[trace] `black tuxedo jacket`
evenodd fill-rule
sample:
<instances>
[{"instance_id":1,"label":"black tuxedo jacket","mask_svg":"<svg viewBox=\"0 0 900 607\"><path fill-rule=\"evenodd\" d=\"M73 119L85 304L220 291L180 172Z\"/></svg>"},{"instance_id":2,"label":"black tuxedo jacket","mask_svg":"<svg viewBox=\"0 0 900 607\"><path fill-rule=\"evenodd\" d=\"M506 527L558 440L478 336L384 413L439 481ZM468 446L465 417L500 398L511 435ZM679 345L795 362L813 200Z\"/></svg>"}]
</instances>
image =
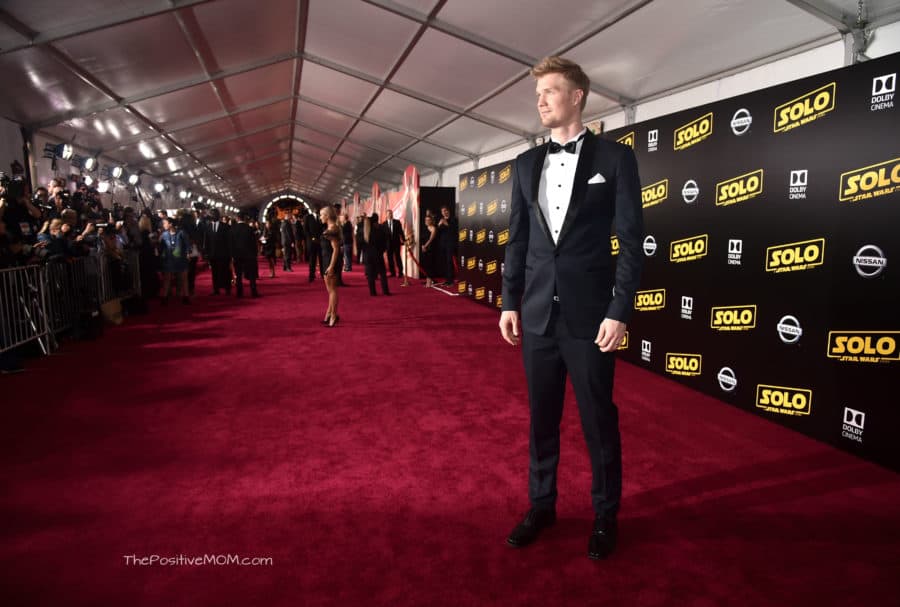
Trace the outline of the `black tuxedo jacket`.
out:
<instances>
[{"instance_id":1,"label":"black tuxedo jacket","mask_svg":"<svg viewBox=\"0 0 900 607\"><path fill-rule=\"evenodd\" d=\"M231 258L229 230L229 225L221 221L218 222L218 230L214 231L214 224L211 220L206 223L205 229L204 248L207 259L226 259Z\"/></svg>"},{"instance_id":2,"label":"black tuxedo jacket","mask_svg":"<svg viewBox=\"0 0 900 607\"><path fill-rule=\"evenodd\" d=\"M389 236L389 251L399 250L405 241L402 226L400 221L396 219L387 219L384 224L386 234ZM390 227L388 224L390 222Z\"/></svg>"},{"instance_id":3,"label":"black tuxedo jacket","mask_svg":"<svg viewBox=\"0 0 900 607\"><path fill-rule=\"evenodd\" d=\"M641 247L643 235L642 203L636 159L630 147L598 138L588 131L585 136L576 169L570 203L556 245L538 203L538 191L548 143L522 153L515 159L510 214L510 233L505 255L502 295L502 310L519 311L523 330L543 335L550 319L554 296L558 296L560 311L573 337L595 339L600 323L607 317L624 322L629 321L644 259ZM613 219L620 247L617 261L612 260L610 238Z\"/></svg>"}]
</instances>

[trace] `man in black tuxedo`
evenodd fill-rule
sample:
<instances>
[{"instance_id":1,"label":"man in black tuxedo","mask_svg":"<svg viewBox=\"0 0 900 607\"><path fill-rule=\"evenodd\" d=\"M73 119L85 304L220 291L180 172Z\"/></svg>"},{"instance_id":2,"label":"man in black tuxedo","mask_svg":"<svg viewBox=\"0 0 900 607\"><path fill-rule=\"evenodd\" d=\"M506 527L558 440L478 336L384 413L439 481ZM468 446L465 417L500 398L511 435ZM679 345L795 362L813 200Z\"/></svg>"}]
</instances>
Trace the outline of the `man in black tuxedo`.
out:
<instances>
[{"instance_id":1,"label":"man in black tuxedo","mask_svg":"<svg viewBox=\"0 0 900 607\"><path fill-rule=\"evenodd\" d=\"M591 82L578 65L558 57L547 57L531 70L537 84L537 105L542 125L551 131L551 140L518 156L514 164L509 239L505 256L500 327L503 338L513 346L521 342L530 402L529 493L531 508L506 541L517 548L534 542L541 531L555 522L556 483L560 444L559 433L567 373L571 377L592 467L591 499L595 517L588 545L588 557L601 560L613 552L617 538L617 517L621 494L621 455L617 408L612 401L615 352L626 331L643 263L641 240L643 236L642 204L636 159L631 148L596 137L582 126L582 113ZM620 249L616 264L611 256L610 238L613 219Z\"/></svg>"},{"instance_id":2,"label":"man in black tuxedo","mask_svg":"<svg viewBox=\"0 0 900 607\"><path fill-rule=\"evenodd\" d=\"M389 274L393 277L398 275L403 276L403 266L401 253L405 240L401 223L399 220L395 219L392 210L387 210L384 226L388 237L387 244L387 253Z\"/></svg>"},{"instance_id":3,"label":"man in black tuxedo","mask_svg":"<svg viewBox=\"0 0 900 607\"><path fill-rule=\"evenodd\" d=\"M318 263L319 267L322 261L320 243L319 241L323 230L323 226L318 217L318 210L306 214L303 227L306 238L306 247L309 266L309 283L315 280L316 267ZM320 273L324 278L324 269L320 267Z\"/></svg>"},{"instance_id":4,"label":"man in black tuxedo","mask_svg":"<svg viewBox=\"0 0 900 607\"><path fill-rule=\"evenodd\" d=\"M247 278L250 286L251 296L255 298L259 297L257 287L258 271L257 248L257 237L253 230L248 223L250 216L247 212L241 212L235 225L231 227L229 234L230 238L230 245L234 261L236 294L238 298L243 297L243 277Z\"/></svg>"},{"instance_id":5,"label":"man in black tuxedo","mask_svg":"<svg viewBox=\"0 0 900 607\"><path fill-rule=\"evenodd\" d=\"M214 208L210 211L204 239L204 253L210 264L213 284L213 295L219 295L221 288L225 290L226 294L231 295L231 277L230 264L231 258L229 232L229 226L221 221L219 210Z\"/></svg>"}]
</instances>

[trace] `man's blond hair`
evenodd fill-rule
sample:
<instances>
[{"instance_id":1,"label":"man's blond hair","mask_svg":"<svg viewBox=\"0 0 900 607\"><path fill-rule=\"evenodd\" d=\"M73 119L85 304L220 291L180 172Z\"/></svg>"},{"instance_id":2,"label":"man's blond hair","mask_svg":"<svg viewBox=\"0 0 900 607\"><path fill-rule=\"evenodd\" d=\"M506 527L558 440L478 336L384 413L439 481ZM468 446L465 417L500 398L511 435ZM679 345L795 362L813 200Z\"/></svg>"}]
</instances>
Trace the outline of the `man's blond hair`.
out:
<instances>
[{"instance_id":1,"label":"man's blond hair","mask_svg":"<svg viewBox=\"0 0 900 607\"><path fill-rule=\"evenodd\" d=\"M536 79L548 74L555 73L559 73L567 80L572 83L575 89L580 89L583 94L581 101L581 110L583 111L586 105L587 98L590 88L590 80L579 65L567 59L557 56L550 56L543 59L531 69L531 75Z\"/></svg>"}]
</instances>

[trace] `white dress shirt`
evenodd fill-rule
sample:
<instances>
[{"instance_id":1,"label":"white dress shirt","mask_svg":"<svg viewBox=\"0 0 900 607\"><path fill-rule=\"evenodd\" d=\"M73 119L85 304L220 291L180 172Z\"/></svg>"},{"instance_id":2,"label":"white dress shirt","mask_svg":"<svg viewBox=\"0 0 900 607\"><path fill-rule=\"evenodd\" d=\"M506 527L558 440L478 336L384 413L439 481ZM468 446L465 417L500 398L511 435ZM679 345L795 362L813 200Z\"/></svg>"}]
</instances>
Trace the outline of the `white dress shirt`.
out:
<instances>
[{"instance_id":1,"label":"white dress shirt","mask_svg":"<svg viewBox=\"0 0 900 607\"><path fill-rule=\"evenodd\" d=\"M538 196L538 201L554 242L557 242L568 208L574 183L574 178L577 164L584 139L580 139L577 144L575 154L570 154L563 150L554 154L547 152L541 175ZM587 130L583 128L580 133L568 141L581 138ZM565 145L569 141L557 143Z\"/></svg>"}]
</instances>

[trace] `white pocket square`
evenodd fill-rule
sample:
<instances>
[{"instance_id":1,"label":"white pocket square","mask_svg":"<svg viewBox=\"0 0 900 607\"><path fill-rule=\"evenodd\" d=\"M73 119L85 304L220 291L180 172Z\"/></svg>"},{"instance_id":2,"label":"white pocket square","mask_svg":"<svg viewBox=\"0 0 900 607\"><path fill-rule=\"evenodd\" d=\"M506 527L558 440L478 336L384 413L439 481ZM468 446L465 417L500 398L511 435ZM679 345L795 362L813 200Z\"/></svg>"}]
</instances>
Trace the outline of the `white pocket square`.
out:
<instances>
[{"instance_id":1,"label":"white pocket square","mask_svg":"<svg viewBox=\"0 0 900 607\"><path fill-rule=\"evenodd\" d=\"M604 177L599 173L597 173L587 181L588 184L598 184L605 183L606 181Z\"/></svg>"}]
</instances>

